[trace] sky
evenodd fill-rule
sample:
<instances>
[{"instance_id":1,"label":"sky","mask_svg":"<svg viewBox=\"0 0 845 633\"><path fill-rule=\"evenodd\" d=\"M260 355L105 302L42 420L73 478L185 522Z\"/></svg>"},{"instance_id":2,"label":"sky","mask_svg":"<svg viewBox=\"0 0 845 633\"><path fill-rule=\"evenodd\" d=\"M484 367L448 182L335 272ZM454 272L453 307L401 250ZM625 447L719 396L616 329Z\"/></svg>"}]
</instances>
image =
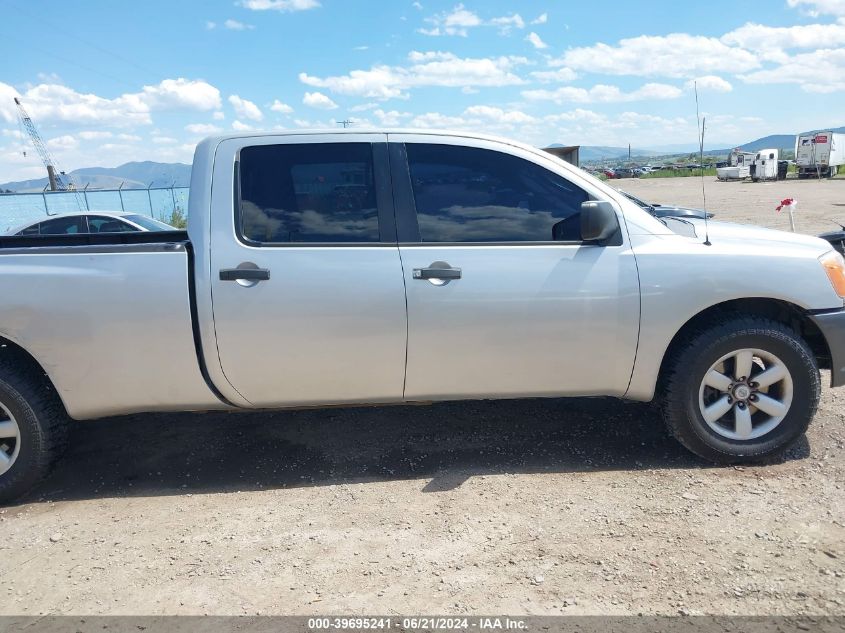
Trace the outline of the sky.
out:
<instances>
[{"instance_id":1,"label":"sky","mask_svg":"<svg viewBox=\"0 0 845 633\"><path fill-rule=\"evenodd\" d=\"M206 0L202 2L86 0L0 0L0 182L43 176L43 167L18 123L13 97L20 96L61 169L118 165L131 160L190 163L196 141L208 135L262 129L337 128L344 119L356 127L421 127L481 131L510 137L542 147L553 143L654 148L697 143L695 83L709 147L734 146L766 135L845 125L845 0L767 0L683 2L652 1L620 2L477 0Z\"/></svg>"}]
</instances>

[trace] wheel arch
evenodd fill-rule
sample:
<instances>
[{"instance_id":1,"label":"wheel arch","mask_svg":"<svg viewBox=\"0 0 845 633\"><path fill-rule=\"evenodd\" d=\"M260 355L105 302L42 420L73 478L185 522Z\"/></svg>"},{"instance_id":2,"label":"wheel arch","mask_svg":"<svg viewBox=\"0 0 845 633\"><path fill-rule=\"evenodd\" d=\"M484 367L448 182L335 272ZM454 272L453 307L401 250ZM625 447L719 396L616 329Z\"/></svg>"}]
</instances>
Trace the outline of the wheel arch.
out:
<instances>
[{"instance_id":1,"label":"wheel arch","mask_svg":"<svg viewBox=\"0 0 845 633\"><path fill-rule=\"evenodd\" d=\"M784 300L769 298L741 298L722 302L704 309L689 319L672 338L663 355L658 376L658 391L661 387L666 375L668 359L672 358L674 351L681 345L695 332L703 329L714 323L727 317L738 316L767 318L779 322L792 328L801 335L813 353L820 368L829 369L831 365L831 353L824 335L810 317L809 313L799 306Z\"/></svg>"},{"instance_id":2,"label":"wheel arch","mask_svg":"<svg viewBox=\"0 0 845 633\"><path fill-rule=\"evenodd\" d=\"M40 380L58 395L59 400L66 413L67 409L52 380L42 365L35 357L22 346L13 340L5 336L0 335L0 364L8 363L21 368L21 373L29 374L33 376L38 376Z\"/></svg>"}]
</instances>

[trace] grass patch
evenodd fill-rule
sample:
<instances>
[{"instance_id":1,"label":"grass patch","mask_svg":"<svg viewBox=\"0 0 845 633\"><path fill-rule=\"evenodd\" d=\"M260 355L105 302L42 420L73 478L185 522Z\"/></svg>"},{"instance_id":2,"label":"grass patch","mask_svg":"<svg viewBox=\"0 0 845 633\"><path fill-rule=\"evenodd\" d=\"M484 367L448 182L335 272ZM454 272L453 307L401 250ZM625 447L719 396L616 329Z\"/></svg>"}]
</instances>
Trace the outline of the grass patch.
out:
<instances>
[{"instance_id":1,"label":"grass patch","mask_svg":"<svg viewBox=\"0 0 845 633\"><path fill-rule=\"evenodd\" d=\"M671 170L663 169L640 176L641 179L664 178L689 177L702 177L702 169L698 169L683 169ZM704 176L716 176L716 168L704 168L703 173Z\"/></svg>"}]
</instances>

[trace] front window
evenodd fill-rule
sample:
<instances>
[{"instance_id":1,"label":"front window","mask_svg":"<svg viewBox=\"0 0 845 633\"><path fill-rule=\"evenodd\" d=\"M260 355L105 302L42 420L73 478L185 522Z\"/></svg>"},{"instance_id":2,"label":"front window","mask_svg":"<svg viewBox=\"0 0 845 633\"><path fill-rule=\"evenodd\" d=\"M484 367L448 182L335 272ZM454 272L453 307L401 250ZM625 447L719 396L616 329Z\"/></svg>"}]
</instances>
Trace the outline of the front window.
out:
<instances>
[{"instance_id":1,"label":"front window","mask_svg":"<svg viewBox=\"0 0 845 633\"><path fill-rule=\"evenodd\" d=\"M136 232L140 230L118 218L109 216L89 216L88 220L89 232L94 233L109 233Z\"/></svg>"},{"instance_id":2,"label":"front window","mask_svg":"<svg viewBox=\"0 0 845 633\"><path fill-rule=\"evenodd\" d=\"M587 193L566 179L532 162L504 153L484 149L445 145L408 143L407 152L421 238L423 242L532 242L580 240L580 206L590 198Z\"/></svg>"}]
</instances>

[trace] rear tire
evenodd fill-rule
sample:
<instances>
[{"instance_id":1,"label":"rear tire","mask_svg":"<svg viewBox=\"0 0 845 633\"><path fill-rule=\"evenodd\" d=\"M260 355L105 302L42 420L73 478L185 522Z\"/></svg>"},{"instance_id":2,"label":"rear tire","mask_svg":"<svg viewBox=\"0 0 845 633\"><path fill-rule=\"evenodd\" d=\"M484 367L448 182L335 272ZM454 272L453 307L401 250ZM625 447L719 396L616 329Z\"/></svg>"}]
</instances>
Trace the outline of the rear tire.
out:
<instances>
[{"instance_id":1,"label":"rear tire","mask_svg":"<svg viewBox=\"0 0 845 633\"><path fill-rule=\"evenodd\" d=\"M814 355L800 335L787 325L767 319L733 316L724 319L687 337L670 348L662 382L661 410L669 431L687 449L709 461L725 464L777 459L804 434L817 409L821 390L819 371Z\"/></svg>"},{"instance_id":2,"label":"rear tire","mask_svg":"<svg viewBox=\"0 0 845 633\"><path fill-rule=\"evenodd\" d=\"M38 371L12 359L4 359L0 364L0 504L13 501L31 490L45 477L65 449L67 441L68 420L65 410L47 378Z\"/></svg>"}]
</instances>

